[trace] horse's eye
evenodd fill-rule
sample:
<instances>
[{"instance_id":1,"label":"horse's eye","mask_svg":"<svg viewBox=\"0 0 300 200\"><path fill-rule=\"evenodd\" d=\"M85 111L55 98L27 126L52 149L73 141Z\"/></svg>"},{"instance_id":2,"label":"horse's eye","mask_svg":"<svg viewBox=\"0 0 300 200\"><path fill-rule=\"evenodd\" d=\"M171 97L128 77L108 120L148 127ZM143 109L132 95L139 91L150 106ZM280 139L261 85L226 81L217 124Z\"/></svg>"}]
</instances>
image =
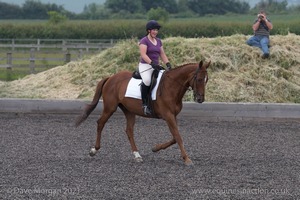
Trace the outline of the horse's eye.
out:
<instances>
[{"instance_id":1,"label":"horse's eye","mask_svg":"<svg viewBox=\"0 0 300 200\"><path fill-rule=\"evenodd\" d=\"M206 81L206 76L203 80L203 78L199 78L198 81L199 83L203 83L201 82Z\"/></svg>"}]
</instances>

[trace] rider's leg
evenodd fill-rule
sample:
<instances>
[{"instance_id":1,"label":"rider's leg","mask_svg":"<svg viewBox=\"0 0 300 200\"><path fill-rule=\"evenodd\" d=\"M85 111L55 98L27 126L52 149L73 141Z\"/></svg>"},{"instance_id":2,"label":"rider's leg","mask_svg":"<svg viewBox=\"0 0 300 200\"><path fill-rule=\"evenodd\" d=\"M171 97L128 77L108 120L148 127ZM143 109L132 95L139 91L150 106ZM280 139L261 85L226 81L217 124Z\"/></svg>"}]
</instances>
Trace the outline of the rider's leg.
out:
<instances>
[{"instance_id":1,"label":"rider's leg","mask_svg":"<svg viewBox=\"0 0 300 200\"><path fill-rule=\"evenodd\" d=\"M139 66L139 71L142 78L141 90L142 102L142 107L145 115L151 115L151 111L148 104L148 95L150 91L151 78L153 70L153 68L148 64L140 63Z\"/></svg>"},{"instance_id":2,"label":"rider's leg","mask_svg":"<svg viewBox=\"0 0 300 200\"><path fill-rule=\"evenodd\" d=\"M143 82L141 85L141 89L142 103L142 107L145 115L151 115L151 111L148 105L149 105L148 102L149 104L148 99L148 97L150 89L150 86L146 86Z\"/></svg>"}]
</instances>

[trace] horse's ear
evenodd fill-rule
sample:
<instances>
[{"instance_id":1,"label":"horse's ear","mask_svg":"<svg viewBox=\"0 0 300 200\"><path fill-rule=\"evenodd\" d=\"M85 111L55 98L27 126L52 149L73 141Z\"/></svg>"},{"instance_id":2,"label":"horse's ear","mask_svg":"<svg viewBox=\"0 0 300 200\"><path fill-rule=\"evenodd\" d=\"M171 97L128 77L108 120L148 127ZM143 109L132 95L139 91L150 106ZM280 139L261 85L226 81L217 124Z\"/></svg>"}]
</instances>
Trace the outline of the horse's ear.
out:
<instances>
[{"instance_id":1,"label":"horse's ear","mask_svg":"<svg viewBox=\"0 0 300 200\"><path fill-rule=\"evenodd\" d=\"M199 67L200 69L203 65L203 63L202 59L199 63Z\"/></svg>"},{"instance_id":2,"label":"horse's ear","mask_svg":"<svg viewBox=\"0 0 300 200\"><path fill-rule=\"evenodd\" d=\"M210 66L211 62L211 60L207 63L206 68L206 69Z\"/></svg>"}]
</instances>

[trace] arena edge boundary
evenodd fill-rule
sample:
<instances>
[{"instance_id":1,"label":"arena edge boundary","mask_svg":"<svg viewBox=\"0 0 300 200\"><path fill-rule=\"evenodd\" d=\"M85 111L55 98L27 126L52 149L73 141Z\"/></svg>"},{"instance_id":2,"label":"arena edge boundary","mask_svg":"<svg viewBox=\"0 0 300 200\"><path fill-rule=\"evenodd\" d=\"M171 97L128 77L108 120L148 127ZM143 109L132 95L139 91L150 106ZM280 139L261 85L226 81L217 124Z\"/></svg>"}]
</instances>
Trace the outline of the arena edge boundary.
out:
<instances>
[{"instance_id":1,"label":"arena edge boundary","mask_svg":"<svg viewBox=\"0 0 300 200\"><path fill-rule=\"evenodd\" d=\"M269 120L273 120L277 119L282 120L295 120L300 122L300 104L272 103L234 103L212 102L205 102L201 104L189 102L183 102L183 108L179 116L186 116L214 120L253 120L258 119ZM0 113L32 114L79 114L82 110L85 104L91 102L86 100L57 100L35 99L25 99L3 98L0 101ZM102 108L102 101L100 101L97 107L92 114L100 115ZM116 113L122 112L119 109Z\"/></svg>"}]
</instances>

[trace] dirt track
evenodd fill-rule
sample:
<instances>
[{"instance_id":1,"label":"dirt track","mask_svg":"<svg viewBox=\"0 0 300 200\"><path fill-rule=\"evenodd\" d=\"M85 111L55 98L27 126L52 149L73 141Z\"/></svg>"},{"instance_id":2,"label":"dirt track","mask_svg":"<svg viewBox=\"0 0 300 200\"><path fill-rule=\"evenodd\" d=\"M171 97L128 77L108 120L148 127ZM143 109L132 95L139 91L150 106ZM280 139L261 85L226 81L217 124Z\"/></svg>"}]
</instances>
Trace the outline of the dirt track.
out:
<instances>
[{"instance_id":1,"label":"dirt track","mask_svg":"<svg viewBox=\"0 0 300 200\"><path fill-rule=\"evenodd\" d=\"M76 130L73 126L75 115L25 115L1 114L0 135L1 135L0 158L1 168L0 199L171 199L300 199L300 122L286 122L214 121L199 121L181 116L178 120L179 125L186 149L194 163L192 167L186 167L180 157L180 153L176 144L168 149L157 153L150 151L154 144L167 141L171 138L164 121L138 118L135 128L135 138L144 162L140 163L134 163L129 143L125 134L125 118L121 115L114 115L106 125L102 139L102 149L96 156L91 158L88 154L90 147L94 145L97 116L92 116Z\"/></svg>"}]
</instances>

